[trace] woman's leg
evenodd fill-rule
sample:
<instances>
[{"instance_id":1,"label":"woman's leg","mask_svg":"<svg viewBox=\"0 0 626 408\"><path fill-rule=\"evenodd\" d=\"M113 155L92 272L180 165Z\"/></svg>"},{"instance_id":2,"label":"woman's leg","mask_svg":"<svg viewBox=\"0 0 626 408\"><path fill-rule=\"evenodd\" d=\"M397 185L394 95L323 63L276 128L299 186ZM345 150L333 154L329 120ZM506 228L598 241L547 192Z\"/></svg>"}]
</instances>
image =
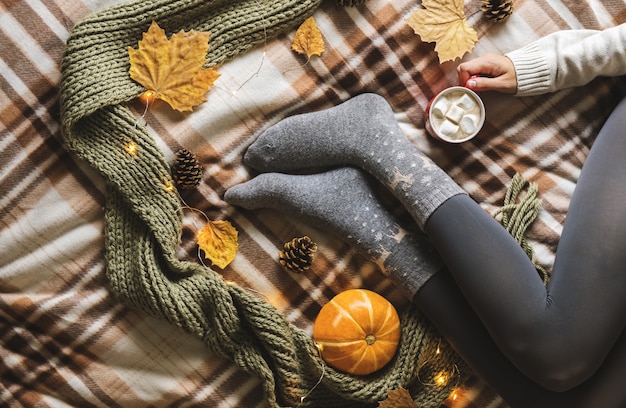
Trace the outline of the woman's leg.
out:
<instances>
[{"instance_id":1,"label":"woman's leg","mask_svg":"<svg viewBox=\"0 0 626 408\"><path fill-rule=\"evenodd\" d=\"M367 170L392 191L412 214L421 227L427 222L426 229L448 261L453 274L490 333L508 357L529 376L556 389L566 388L588 376L601 363L624 326L621 314L625 304L614 294L625 285L620 269L607 269L605 264L578 280L559 265L562 253L575 252L584 258L585 252L560 249L551 284L546 290L520 247L500 225L488 216L435 166L402 137L391 111L379 97L367 95L328 110L289 118L264 133L246 153L246 162L261 171L286 171L319 166L351 164ZM601 172L605 159L625 156L623 142L618 153L607 140L608 149L593 148L598 152L590 155L588 163L598 162ZM595 190L592 177L582 176L579 185L583 186L573 199L571 216L585 211L585 202L577 197L589 190ZM604 134L616 133L612 129L623 129L618 116L625 108L621 106L605 128ZM616 224L620 224L619 206L611 206L612 197L602 203L609 206ZM624 169L616 163L610 181L624 178ZM614 371L604 368L615 365L606 363L594 378L610 376ZM586 224L576 224L571 228L568 221L565 232L585 230ZM451 327L455 324L443 316L435 324ZM589 396L589 381L571 392L586 389ZM612 232L615 237L622 236L618 226ZM595 251L604 251L607 247L595 245ZM568 284L559 286L564 273ZM614 286L607 288L606 280L613 280ZM437 307L431 310L431 316L437 317ZM609 259L594 254L590 259ZM445 291L438 303L445 304ZM421 290L424 297L434 292ZM578 314L585 324L576 322ZM611 138L600 135L598 141ZM591 212L601 216L604 210ZM425 309L434 303L424 302ZM579 199L582 209L576 210ZM619 343L614 352L621 350ZM601 318L591 318L601 313ZM558 394L564 398L570 394Z\"/></svg>"},{"instance_id":2,"label":"woman's leg","mask_svg":"<svg viewBox=\"0 0 626 408\"><path fill-rule=\"evenodd\" d=\"M553 408L557 407L578 408L620 408L626 406L626 393L624 389L624 379L626 375L626 335L622 335L599 369L586 381L573 389L563 392L550 391L536 383L520 372L500 350L491 337L447 270L443 270L434 275L416 294L414 301L465 361L513 408Z\"/></svg>"},{"instance_id":3,"label":"woman's leg","mask_svg":"<svg viewBox=\"0 0 626 408\"><path fill-rule=\"evenodd\" d=\"M583 168L567 217L549 285L544 288L533 267L507 232L467 196L455 196L439 207L428 220L425 230L434 243L466 297L505 354L528 376L556 390L568 389L588 378L601 364L623 331L626 317L626 190L626 100L617 107L600 132Z\"/></svg>"},{"instance_id":4,"label":"woman's leg","mask_svg":"<svg viewBox=\"0 0 626 408\"><path fill-rule=\"evenodd\" d=\"M437 328L455 350L481 378L514 408L536 408L566 406L574 407L572 405L557 405L558 397L563 397L547 390L523 375L498 348L476 314L463 295L448 270L442 270L433 276L417 293L413 301Z\"/></svg>"},{"instance_id":5,"label":"woman's leg","mask_svg":"<svg viewBox=\"0 0 626 408\"><path fill-rule=\"evenodd\" d=\"M421 239L419 235L409 231L399 234L402 230L397 220L381 206L370 179L356 169L340 168L323 173L303 175L264 174L229 190L225 197L230 203L248 208L273 208L300 220L332 232L362 251L364 255L373 258L386 274L403 288L408 295L413 296L411 288L420 287L413 300L472 368L515 408L540 408L567 407L574 408L618 407L610 398L618 398L621 394L611 391L610 387L622 391L626 365L626 341L622 346L622 364L612 356L609 361L616 367L606 363L592 380L572 391L565 393L550 392L521 373L501 352L459 289L449 272L443 268L439 257L431 252L431 245Z\"/></svg>"},{"instance_id":6,"label":"woman's leg","mask_svg":"<svg viewBox=\"0 0 626 408\"><path fill-rule=\"evenodd\" d=\"M259 208L272 208L299 220L331 232L357 248L366 256L374 260L389 277L405 291L440 330L461 356L507 400L517 402L520 407L540 407L539 402L550 408L551 394L519 372L498 349L465 299L430 243L423 240L423 234L413 231L404 230L398 220L380 204L375 187L370 177L357 169L345 167L315 174L297 175L266 173L228 190L224 197L229 203L250 209Z\"/></svg>"},{"instance_id":7,"label":"woman's leg","mask_svg":"<svg viewBox=\"0 0 626 408\"><path fill-rule=\"evenodd\" d=\"M389 277L404 293L410 300L432 275L445 266L432 245L421 231L416 231L413 225L410 231L404 228L401 222L384 207L378 197L381 188L374 189L375 181L370 176L358 169L350 167L340 167L323 172L301 175L295 175L279 173L264 173L245 183L237 185L226 191L224 198L228 203L249 209L264 208L273 208L285 214L334 234L355 247L365 256L377 264L385 276Z\"/></svg>"}]
</instances>

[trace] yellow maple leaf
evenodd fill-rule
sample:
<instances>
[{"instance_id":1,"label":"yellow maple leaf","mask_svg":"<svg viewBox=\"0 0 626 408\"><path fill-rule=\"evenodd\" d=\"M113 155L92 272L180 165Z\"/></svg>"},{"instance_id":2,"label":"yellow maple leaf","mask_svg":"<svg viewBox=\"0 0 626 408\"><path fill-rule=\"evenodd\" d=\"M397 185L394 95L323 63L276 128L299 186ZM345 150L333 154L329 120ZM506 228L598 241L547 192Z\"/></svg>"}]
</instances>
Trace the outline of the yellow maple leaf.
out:
<instances>
[{"instance_id":1,"label":"yellow maple leaf","mask_svg":"<svg viewBox=\"0 0 626 408\"><path fill-rule=\"evenodd\" d=\"M220 75L213 69L203 69L209 47L210 33L192 30L187 32L182 30L172 35L169 41L164 31L153 21L147 32L143 33L142 39L138 43L138 50L128 46L130 65L130 77L145 87L148 91L153 93L153 97L165 101L174 109L181 111L190 111L195 106L206 101L205 94Z\"/></svg>"},{"instance_id":2,"label":"yellow maple leaf","mask_svg":"<svg viewBox=\"0 0 626 408\"><path fill-rule=\"evenodd\" d=\"M463 0L422 0L422 8L413 11L405 21L424 42L436 42L435 49L441 63L454 60L461 57L467 52L472 50L478 38L476 31L469 25L465 17Z\"/></svg>"},{"instance_id":3,"label":"yellow maple leaf","mask_svg":"<svg viewBox=\"0 0 626 408\"><path fill-rule=\"evenodd\" d=\"M387 390L388 395L387 399L379 402L378 408L418 408L418 407L413 400L409 392L401 387L394 390Z\"/></svg>"},{"instance_id":4,"label":"yellow maple leaf","mask_svg":"<svg viewBox=\"0 0 626 408\"><path fill-rule=\"evenodd\" d=\"M229 221L209 221L196 235L197 240L200 248L205 254L206 259L210 260L212 264L222 269L226 267L235 258L238 248L238 232Z\"/></svg>"},{"instance_id":5,"label":"yellow maple leaf","mask_svg":"<svg viewBox=\"0 0 626 408\"><path fill-rule=\"evenodd\" d=\"M314 18L311 16L302 23L296 31L291 47L294 52L305 55L310 59L313 55L319 56L324 52L325 48L322 35Z\"/></svg>"}]
</instances>

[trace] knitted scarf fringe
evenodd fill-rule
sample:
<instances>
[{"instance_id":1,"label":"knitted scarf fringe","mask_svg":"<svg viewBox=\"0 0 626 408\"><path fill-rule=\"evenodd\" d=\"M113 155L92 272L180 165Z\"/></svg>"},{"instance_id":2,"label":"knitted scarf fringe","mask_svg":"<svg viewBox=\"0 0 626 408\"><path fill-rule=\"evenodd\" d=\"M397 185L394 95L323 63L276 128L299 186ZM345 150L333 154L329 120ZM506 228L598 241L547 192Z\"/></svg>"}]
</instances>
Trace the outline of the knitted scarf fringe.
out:
<instances>
[{"instance_id":1,"label":"knitted scarf fringe","mask_svg":"<svg viewBox=\"0 0 626 408\"><path fill-rule=\"evenodd\" d=\"M397 355L385 369L366 377L349 376L325 366L313 341L307 333L286 321L285 316L269 304L236 285L226 283L219 274L196 263L181 261L176 256L182 231L181 204L177 195L166 187L173 184L170 168L158 146L125 105L145 90L129 78L128 46L134 47L153 19L169 33L192 29L212 32L207 66L219 65L276 35L294 29L320 5L320 0L139 0L95 13L77 25L71 33L62 65L61 102L62 133L68 148L94 168L106 181L105 240L106 273L113 293L124 303L170 323L201 338L213 350L262 380L267 401L271 407L288 406L365 407L387 398L387 390L403 387L410 389L420 407L439 407L454 387L466 379L471 372L413 305L401 315L402 335ZM421 381L427 374L424 370L446 370L456 367L456 379L443 387ZM124 149L130 142L136 146L136 155L129 155ZM441 352L433 359L437 346Z\"/></svg>"},{"instance_id":2,"label":"knitted scarf fringe","mask_svg":"<svg viewBox=\"0 0 626 408\"><path fill-rule=\"evenodd\" d=\"M537 217L542 207L542 203L541 199L537 198L538 186L536 183L531 183L526 180L517 172L513 178L511 184L506 192L503 206L494 214L494 218L501 216L499 222L513 237L521 246L533 264L545 284L547 284L549 277L549 272L537 262L534 250L526 237L526 231L532 223ZM526 187L528 187L525 196L518 201L518 199Z\"/></svg>"}]
</instances>

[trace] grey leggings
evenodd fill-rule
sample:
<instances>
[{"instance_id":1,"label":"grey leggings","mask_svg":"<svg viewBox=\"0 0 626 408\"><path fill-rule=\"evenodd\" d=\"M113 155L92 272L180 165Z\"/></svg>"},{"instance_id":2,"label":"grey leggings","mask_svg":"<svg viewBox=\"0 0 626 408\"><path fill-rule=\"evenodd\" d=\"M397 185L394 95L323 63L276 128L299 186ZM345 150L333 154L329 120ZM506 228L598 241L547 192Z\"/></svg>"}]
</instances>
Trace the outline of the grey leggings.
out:
<instances>
[{"instance_id":1,"label":"grey leggings","mask_svg":"<svg viewBox=\"0 0 626 408\"><path fill-rule=\"evenodd\" d=\"M601 130L584 165L572 199L558 248L550 282L546 288L525 253L507 232L467 196L456 196L441 205L428 220L425 230L446 263L448 270L434 276L417 294L414 300L446 336L463 357L514 407L626 407L626 338L623 333L626 322L626 99L618 105Z\"/></svg>"}]
</instances>

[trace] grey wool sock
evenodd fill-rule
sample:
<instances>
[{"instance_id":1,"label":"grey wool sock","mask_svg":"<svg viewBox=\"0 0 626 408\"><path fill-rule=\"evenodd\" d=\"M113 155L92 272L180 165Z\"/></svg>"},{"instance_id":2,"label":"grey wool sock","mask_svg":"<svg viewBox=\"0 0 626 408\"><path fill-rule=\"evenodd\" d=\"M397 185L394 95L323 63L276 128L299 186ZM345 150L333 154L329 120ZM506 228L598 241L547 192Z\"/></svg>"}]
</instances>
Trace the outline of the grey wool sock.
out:
<instances>
[{"instance_id":1,"label":"grey wool sock","mask_svg":"<svg viewBox=\"0 0 626 408\"><path fill-rule=\"evenodd\" d=\"M288 117L263 132L248 149L244 158L246 164L262 172L288 172L301 169L323 166L354 165L370 173L389 189L409 211L421 229L431 214L444 202L453 196L465 193L451 178L407 139L397 124L390 106L384 97L366 92L330 109Z\"/></svg>"},{"instance_id":2,"label":"grey wool sock","mask_svg":"<svg viewBox=\"0 0 626 408\"><path fill-rule=\"evenodd\" d=\"M247 182L233 187L226 191L224 198L228 203L249 209L264 208L272 208L288 214L311 225L319 227L332 233L354 246L376 263L387 276L412 299L416 292L432 275L443 267L443 262L431 244L420 231L409 231L401 227L395 218L379 203L371 184L374 180L358 169L349 167L342 167L321 173L302 175L294 175L278 173L264 173Z\"/></svg>"}]
</instances>

